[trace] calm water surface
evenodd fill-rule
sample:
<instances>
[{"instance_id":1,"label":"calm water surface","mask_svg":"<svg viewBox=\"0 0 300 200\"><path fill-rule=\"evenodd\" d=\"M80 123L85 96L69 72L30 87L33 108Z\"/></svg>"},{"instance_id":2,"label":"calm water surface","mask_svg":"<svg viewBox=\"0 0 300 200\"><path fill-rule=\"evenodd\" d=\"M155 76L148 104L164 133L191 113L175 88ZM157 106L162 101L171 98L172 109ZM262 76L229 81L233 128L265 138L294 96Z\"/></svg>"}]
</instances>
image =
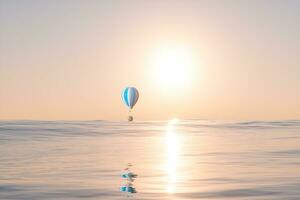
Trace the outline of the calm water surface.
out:
<instances>
[{"instance_id":1,"label":"calm water surface","mask_svg":"<svg viewBox=\"0 0 300 200\"><path fill-rule=\"evenodd\" d=\"M300 120L264 122L260 121L242 122L230 122L191 120L172 120L170 121L140 122L129 123L125 122L91 121L0 121L0 199L41 200L55 199L59 200L80 199L103 199L107 200L122 199L175 199L218 199L223 200L236 199L251 200L255 199L272 200L300 200ZM126 182L119 176L128 163L133 163L132 170L139 175L133 184L138 193L129 195L120 191L120 187Z\"/></svg>"}]
</instances>

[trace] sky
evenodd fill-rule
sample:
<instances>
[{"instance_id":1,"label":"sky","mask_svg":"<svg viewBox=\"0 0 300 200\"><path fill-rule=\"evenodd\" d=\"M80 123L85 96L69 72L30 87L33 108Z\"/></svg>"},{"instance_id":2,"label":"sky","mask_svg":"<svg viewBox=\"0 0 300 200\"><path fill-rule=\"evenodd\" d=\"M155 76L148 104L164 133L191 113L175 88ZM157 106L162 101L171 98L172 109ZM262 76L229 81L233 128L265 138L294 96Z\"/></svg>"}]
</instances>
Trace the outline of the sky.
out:
<instances>
[{"instance_id":1,"label":"sky","mask_svg":"<svg viewBox=\"0 0 300 200\"><path fill-rule=\"evenodd\" d=\"M300 119L300 61L299 57L300 47L300 0L251 0L229 1L153 0L87 0L28 0L24 1L12 0L0 0L0 119L73 120L122 120L127 118L128 112L121 99L121 92L125 86L134 86L139 90L140 98L133 111L136 120L156 120L176 118L185 119L257 120Z\"/></svg>"}]
</instances>

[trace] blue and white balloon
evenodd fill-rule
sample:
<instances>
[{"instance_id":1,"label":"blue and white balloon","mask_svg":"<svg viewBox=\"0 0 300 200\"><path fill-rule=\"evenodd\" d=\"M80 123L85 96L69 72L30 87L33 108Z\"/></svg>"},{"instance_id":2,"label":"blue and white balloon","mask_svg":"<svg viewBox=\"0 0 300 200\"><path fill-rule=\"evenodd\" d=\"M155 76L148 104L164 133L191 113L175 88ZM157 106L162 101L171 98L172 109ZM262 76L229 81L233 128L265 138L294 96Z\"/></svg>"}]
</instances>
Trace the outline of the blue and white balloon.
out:
<instances>
[{"instance_id":1,"label":"blue and white balloon","mask_svg":"<svg viewBox=\"0 0 300 200\"><path fill-rule=\"evenodd\" d=\"M122 99L125 105L130 109L132 109L134 107L137 102L139 98L139 93L137 89L133 87L127 87L123 90L122 95Z\"/></svg>"}]
</instances>

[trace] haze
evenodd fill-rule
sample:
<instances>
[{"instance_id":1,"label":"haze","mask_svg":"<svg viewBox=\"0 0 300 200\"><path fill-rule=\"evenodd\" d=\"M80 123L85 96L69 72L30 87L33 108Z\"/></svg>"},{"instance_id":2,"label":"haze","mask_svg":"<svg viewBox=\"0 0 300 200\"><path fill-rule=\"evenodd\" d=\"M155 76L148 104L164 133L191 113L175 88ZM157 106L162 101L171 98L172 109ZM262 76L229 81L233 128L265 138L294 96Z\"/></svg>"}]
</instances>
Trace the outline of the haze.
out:
<instances>
[{"instance_id":1,"label":"haze","mask_svg":"<svg viewBox=\"0 0 300 200\"><path fill-rule=\"evenodd\" d=\"M253 119L291 119L300 118L300 62L299 58L300 46L300 0L244 1L129 1L98 1L88 0L34 1L0 0L0 119L68 119L73 120L86 119L125 120L128 112L121 100L121 91L126 86L134 86L140 90L140 98L134 110L135 120L154 120L175 118L228 119L236 120ZM178 53L165 62L164 58L159 59L168 67L163 69L153 66L155 54L163 48L173 50L178 49L189 53ZM180 67L176 65L180 56L186 59Z\"/></svg>"}]
</instances>

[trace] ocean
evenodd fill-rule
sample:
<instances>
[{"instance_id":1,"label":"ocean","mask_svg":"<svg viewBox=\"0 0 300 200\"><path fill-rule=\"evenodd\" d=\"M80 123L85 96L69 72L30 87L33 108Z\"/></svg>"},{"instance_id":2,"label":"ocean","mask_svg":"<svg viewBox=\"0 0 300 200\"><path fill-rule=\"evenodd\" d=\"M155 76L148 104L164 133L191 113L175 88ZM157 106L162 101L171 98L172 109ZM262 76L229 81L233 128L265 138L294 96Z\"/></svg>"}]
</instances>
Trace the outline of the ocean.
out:
<instances>
[{"instance_id":1,"label":"ocean","mask_svg":"<svg viewBox=\"0 0 300 200\"><path fill-rule=\"evenodd\" d=\"M97 121L0 121L0 200L71 200L75 199L112 200L122 199L159 200L171 199L169 200L207 199L230 200L234 199L249 200L300 200L300 120L272 121L238 121L184 120L173 119L169 121L141 121L137 122ZM120 176L126 167L139 176L128 185L128 181ZM122 191L121 187L132 187L136 193L126 190Z\"/></svg>"}]
</instances>

